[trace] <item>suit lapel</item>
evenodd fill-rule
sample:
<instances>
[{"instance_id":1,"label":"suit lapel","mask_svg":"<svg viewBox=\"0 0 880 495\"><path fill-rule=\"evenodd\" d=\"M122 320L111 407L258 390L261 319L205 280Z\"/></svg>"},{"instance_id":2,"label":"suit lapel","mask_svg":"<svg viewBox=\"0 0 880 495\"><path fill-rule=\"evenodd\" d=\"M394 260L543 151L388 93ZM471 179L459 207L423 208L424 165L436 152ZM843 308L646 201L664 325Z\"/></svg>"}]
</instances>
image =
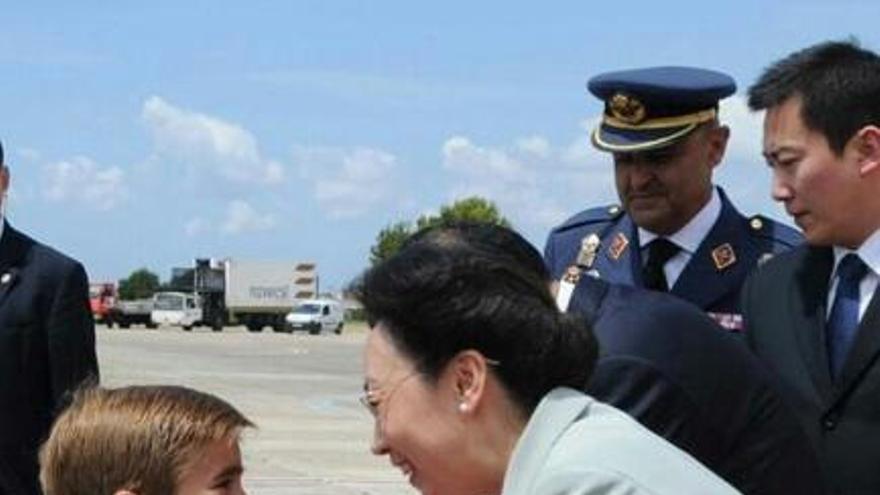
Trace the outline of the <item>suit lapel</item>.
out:
<instances>
[{"instance_id":1,"label":"suit lapel","mask_svg":"<svg viewBox=\"0 0 880 495\"><path fill-rule=\"evenodd\" d=\"M733 292L737 292L758 255L752 246L743 240L750 238L745 226L745 220L721 192L722 208L719 217L685 267L670 293L692 302L702 308L710 307L715 302ZM730 265L720 267L713 254L718 249L722 249L725 244L729 245L736 259Z\"/></svg>"},{"instance_id":2,"label":"suit lapel","mask_svg":"<svg viewBox=\"0 0 880 495\"><path fill-rule=\"evenodd\" d=\"M844 365L839 378L835 383L834 392L834 402L843 397L858 383L862 375L867 371L877 358L880 351L880 295L880 286L873 295L869 306L861 320L855 340L852 345L850 353Z\"/></svg>"},{"instance_id":3,"label":"suit lapel","mask_svg":"<svg viewBox=\"0 0 880 495\"><path fill-rule=\"evenodd\" d=\"M800 350L806 363L812 379L823 400L831 394L832 384L827 355L825 339L825 330L828 282L833 265L833 256L830 248L806 248L806 252L797 268L795 275L797 282L795 290L799 292L788 309Z\"/></svg>"},{"instance_id":4,"label":"suit lapel","mask_svg":"<svg viewBox=\"0 0 880 495\"><path fill-rule=\"evenodd\" d=\"M629 216L625 215L603 238L602 245L594 267L598 273L600 278L609 282L627 285L641 285L639 243L634 223Z\"/></svg>"}]
</instances>

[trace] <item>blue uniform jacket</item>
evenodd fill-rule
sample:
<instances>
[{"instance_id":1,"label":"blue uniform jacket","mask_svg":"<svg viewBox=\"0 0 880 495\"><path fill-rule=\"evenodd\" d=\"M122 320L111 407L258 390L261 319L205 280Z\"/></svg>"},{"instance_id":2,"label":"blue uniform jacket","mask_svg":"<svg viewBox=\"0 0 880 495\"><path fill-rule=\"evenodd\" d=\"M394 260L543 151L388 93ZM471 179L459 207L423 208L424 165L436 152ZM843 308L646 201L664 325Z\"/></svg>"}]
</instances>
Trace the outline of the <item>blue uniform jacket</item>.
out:
<instances>
[{"instance_id":1,"label":"blue uniform jacket","mask_svg":"<svg viewBox=\"0 0 880 495\"><path fill-rule=\"evenodd\" d=\"M762 216L745 217L739 213L719 187L722 206L720 216L687 265L670 292L711 313L723 324L723 316L739 315L739 292L748 274L759 262L801 243L803 237L795 230ZM558 280L569 266L574 263L580 249L582 239L595 232L602 242L592 268L599 278L610 282L642 287L641 272L642 263L636 224L619 206L588 209L576 215L551 231L545 247L545 260L553 278ZM720 269L712 252L728 243L736 260Z\"/></svg>"}]
</instances>

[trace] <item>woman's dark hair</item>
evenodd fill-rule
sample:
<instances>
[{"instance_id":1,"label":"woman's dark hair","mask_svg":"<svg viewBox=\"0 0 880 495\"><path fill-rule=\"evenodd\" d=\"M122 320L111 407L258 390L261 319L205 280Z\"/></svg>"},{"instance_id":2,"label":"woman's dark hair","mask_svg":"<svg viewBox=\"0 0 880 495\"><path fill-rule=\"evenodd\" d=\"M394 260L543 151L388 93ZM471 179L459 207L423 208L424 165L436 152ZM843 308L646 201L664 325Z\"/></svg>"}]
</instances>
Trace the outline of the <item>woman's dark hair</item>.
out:
<instances>
[{"instance_id":1,"label":"woman's dark hair","mask_svg":"<svg viewBox=\"0 0 880 495\"><path fill-rule=\"evenodd\" d=\"M353 291L363 304L371 325L381 323L398 349L414 361L420 372L433 383L452 358L461 351L472 349L500 363L493 368L512 399L529 415L547 392L560 385L583 390L589 380L597 355L597 345L591 330L583 319L560 313L549 290L547 272L540 255L526 240L511 230L491 224L458 223L439 227L421 233L404 245L399 252L366 272L353 285Z\"/></svg>"},{"instance_id":2,"label":"woman's dark hair","mask_svg":"<svg viewBox=\"0 0 880 495\"><path fill-rule=\"evenodd\" d=\"M792 97L799 96L802 102L801 117L806 127L824 135L835 154L840 155L853 135L866 125L880 125L880 58L876 53L860 48L855 41L845 42L824 42L793 53L771 65L749 89L749 107L753 110L761 110L779 106Z\"/></svg>"}]
</instances>

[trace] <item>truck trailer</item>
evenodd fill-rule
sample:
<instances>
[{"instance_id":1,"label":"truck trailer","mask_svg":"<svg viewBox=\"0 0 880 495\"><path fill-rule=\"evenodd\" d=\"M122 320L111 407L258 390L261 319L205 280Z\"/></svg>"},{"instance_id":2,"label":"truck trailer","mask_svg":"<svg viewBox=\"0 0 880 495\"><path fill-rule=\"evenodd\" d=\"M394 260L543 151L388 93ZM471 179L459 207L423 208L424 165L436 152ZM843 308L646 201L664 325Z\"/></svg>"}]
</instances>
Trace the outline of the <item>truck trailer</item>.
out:
<instances>
[{"instance_id":1,"label":"truck trailer","mask_svg":"<svg viewBox=\"0 0 880 495\"><path fill-rule=\"evenodd\" d=\"M254 332L261 331L267 326L278 332L286 330L285 316L302 300L315 298L318 293L318 280L315 264L310 262L282 261L264 261L229 259L197 259L191 275L193 293L198 294L202 315L201 323L219 332L225 325L238 324L246 326L248 330ZM188 271L176 269L174 278L185 282L189 277Z\"/></svg>"}]
</instances>

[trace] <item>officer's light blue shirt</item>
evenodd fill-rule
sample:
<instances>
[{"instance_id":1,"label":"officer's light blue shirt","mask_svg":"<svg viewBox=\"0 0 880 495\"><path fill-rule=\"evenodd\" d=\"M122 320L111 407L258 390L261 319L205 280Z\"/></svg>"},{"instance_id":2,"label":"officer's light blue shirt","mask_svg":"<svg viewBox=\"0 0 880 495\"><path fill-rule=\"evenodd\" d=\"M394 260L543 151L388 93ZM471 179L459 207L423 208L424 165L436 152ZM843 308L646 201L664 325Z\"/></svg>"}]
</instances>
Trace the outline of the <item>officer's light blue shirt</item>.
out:
<instances>
[{"instance_id":1,"label":"officer's light blue shirt","mask_svg":"<svg viewBox=\"0 0 880 495\"><path fill-rule=\"evenodd\" d=\"M666 238L674 243L680 248L679 252L664 265L664 273L670 288L672 288L690 260L710 231L720 216L722 208L721 200L717 189L713 187L710 199L703 207L683 228ZM647 247L650 242L659 237L658 235L639 227L638 232L643 264L647 262Z\"/></svg>"}]
</instances>

